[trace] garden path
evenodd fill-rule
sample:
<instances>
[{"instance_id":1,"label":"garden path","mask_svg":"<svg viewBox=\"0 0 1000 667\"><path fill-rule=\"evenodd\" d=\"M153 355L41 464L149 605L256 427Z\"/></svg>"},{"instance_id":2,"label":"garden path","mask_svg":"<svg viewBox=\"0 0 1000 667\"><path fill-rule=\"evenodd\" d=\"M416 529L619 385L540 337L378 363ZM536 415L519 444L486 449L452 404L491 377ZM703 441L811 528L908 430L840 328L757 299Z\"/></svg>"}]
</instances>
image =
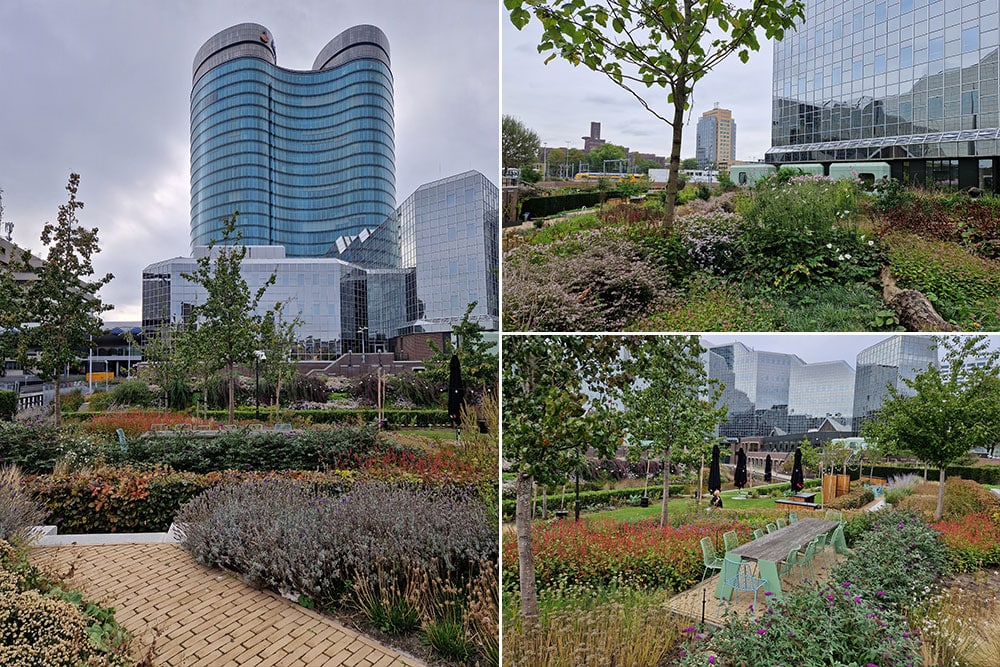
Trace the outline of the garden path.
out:
<instances>
[{"instance_id":1,"label":"garden path","mask_svg":"<svg viewBox=\"0 0 1000 667\"><path fill-rule=\"evenodd\" d=\"M177 667L240 665L262 667L273 666L341 665L363 667L420 667L425 663L386 647L326 617L295 604L271 592L250 587L231 573L203 565L175 544L141 544L81 545L35 547L31 553L32 564L59 576L91 598L116 609L116 619L142 643L141 654L155 641L152 664Z\"/></svg>"},{"instance_id":2,"label":"garden path","mask_svg":"<svg viewBox=\"0 0 1000 667\"><path fill-rule=\"evenodd\" d=\"M700 622L702 618L703 590L705 599L704 610L704 619L707 624L719 627L724 623L723 616L730 607L729 603L723 603L720 614L719 601L714 595L718 581L718 575L710 577L701 583L668 599L666 603L667 608L680 615ZM829 572L835 564L841 562L843 558L833 553L832 549L828 549L821 555L817 555L813 563L816 577L815 583L824 584L829 578ZM733 612L748 615L752 613L750 607L753 601L753 593L739 592L732 607ZM786 591L810 584L795 570L795 574L789 574L781 577L781 588ZM758 613L767 606L768 598L762 593L757 596Z\"/></svg>"}]
</instances>

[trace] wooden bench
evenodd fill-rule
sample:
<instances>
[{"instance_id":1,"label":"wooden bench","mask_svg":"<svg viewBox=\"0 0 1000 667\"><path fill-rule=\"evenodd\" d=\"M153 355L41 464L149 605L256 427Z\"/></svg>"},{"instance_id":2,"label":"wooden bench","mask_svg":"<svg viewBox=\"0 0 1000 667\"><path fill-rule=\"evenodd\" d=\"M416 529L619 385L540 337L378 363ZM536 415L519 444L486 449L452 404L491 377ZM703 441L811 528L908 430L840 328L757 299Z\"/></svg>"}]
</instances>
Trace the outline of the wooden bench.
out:
<instances>
[{"instance_id":1,"label":"wooden bench","mask_svg":"<svg viewBox=\"0 0 1000 667\"><path fill-rule=\"evenodd\" d=\"M819 504L810 502L806 502L781 498L775 500L776 506L781 505L788 505L796 507L812 509L813 510L819 509Z\"/></svg>"}]
</instances>

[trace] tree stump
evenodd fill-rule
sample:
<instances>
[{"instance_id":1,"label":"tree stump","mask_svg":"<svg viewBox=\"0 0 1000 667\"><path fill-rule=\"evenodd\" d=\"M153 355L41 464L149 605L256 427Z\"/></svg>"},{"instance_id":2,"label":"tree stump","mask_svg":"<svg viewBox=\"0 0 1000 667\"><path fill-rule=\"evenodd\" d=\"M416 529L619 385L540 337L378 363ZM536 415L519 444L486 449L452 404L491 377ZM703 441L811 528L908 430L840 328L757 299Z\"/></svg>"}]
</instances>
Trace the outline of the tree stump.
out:
<instances>
[{"instance_id":1,"label":"tree stump","mask_svg":"<svg viewBox=\"0 0 1000 667\"><path fill-rule=\"evenodd\" d=\"M908 331L922 332L933 331L955 331L956 327L943 319L936 311L931 303L921 292L911 289L902 289L898 287L889 267L884 266L881 273L881 280L883 287L883 300L895 312L900 323Z\"/></svg>"}]
</instances>

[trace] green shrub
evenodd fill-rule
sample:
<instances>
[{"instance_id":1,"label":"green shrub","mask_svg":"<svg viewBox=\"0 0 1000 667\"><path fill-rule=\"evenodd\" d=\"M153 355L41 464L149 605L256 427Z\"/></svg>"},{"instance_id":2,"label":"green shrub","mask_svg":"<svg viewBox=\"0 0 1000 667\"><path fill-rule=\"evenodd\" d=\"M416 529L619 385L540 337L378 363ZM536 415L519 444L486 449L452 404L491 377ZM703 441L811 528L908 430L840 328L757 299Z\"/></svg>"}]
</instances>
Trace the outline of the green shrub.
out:
<instances>
[{"instance_id":1,"label":"green shrub","mask_svg":"<svg viewBox=\"0 0 1000 667\"><path fill-rule=\"evenodd\" d=\"M636 323L625 328L632 331L759 331L774 330L778 328L775 324L779 317L773 305L762 299L755 297L745 298L738 288L724 281L706 276L699 276L691 283L685 296L669 307L642 318Z\"/></svg>"},{"instance_id":2,"label":"green shrub","mask_svg":"<svg viewBox=\"0 0 1000 667\"><path fill-rule=\"evenodd\" d=\"M148 386L144 381L132 379L123 382L117 385L111 393L111 403L118 406L141 407L150 407L154 398Z\"/></svg>"},{"instance_id":3,"label":"green shrub","mask_svg":"<svg viewBox=\"0 0 1000 667\"><path fill-rule=\"evenodd\" d=\"M641 489L631 488L620 489L581 491L580 496L581 506L592 505L623 504L631 497L641 493ZM544 502L550 513L562 506L564 494L560 493L544 496ZM502 504L503 517L508 520L513 520L516 508L516 499L503 499ZM670 484L669 489L670 496L679 496L687 491L687 486L683 484ZM572 509L576 500L576 494L568 488L565 497L566 509ZM662 496L662 485L648 489L648 495L653 500L659 500ZM540 515L543 507L543 495L533 499L535 513Z\"/></svg>"},{"instance_id":4,"label":"green shrub","mask_svg":"<svg viewBox=\"0 0 1000 667\"><path fill-rule=\"evenodd\" d=\"M874 500L874 494L872 490L864 487L857 486L848 493L828 501L824 500L824 507L830 509L840 510L860 508Z\"/></svg>"},{"instance_id":5,"label":"green shrub","mask_svg":"<svg viewBox=\"0 0 1000 667\"><path fill-rule=\"evenodd\" d=\"M703 641L694 640L679 664L685 667L703 666L712 663L720 665L878 665L882 667L902 667L921 663L918 636L909 634L904 621L898 614L883 609L877 597L860 594L852 585L844 589L838 582L819 588L808 587L785 595L782 600L769 601L767 611L762 614L727 614L722 628Z\"/></svg>"},{"instance_id":6,"label":"green shrub","mask_svg":"<svg viewBox=\"0 0 1000 667\"><path fill-rule=\"evenodd\" d=\"M744 222L736 246L743 259L743 275L751 281L784 289L809 284L845 283L871 280L877 276L883 261L881 248L875 239L860 231L852 222L858 211L856 185L846 181L833 182L823 177L795 176L786 185L776 185L771 182L757 187L737 200L737 212L743 216Z\"/></svg>"},{"instance_id":7,"label":"green shrub","mask_svg":"<svg viewBox=\"0 0 1000 667\"><path fill-rule=\"evenodd\" d=\"M940 587L941 576L949 570L948 554L944 545L939 542L937 532L923 522L918 513L906 510L891 509L872 514L870 529L858 538L854 547L854 557L835 567L831 574L835 581L848 583L850 588L868 600L876 600L901 614L910 607L918 604Z\"/></svg>"},{"instance_id":8,"label":"green shrub","mask_svg":"<svg viewBox=\"0 0 1000 667\"><path fill-rule=\"evenodd\" d=\"M77 389L72 391L61 394L60 399L60 410L64 413L78 411L84 400L82 391Z\"/></svg>"},{"instance_id":9,"label":"green shrub","mask_svg":"<svg viewBox=\"0 0 1000 667\"><path fill-rule=\"evenodd\" d=\"M257 431L230 431L206 437L192 433L168 432L134 440L124 449L115 442L100 445L100 455L109 464L166 465L176 470L202 473L223 470L306 470L355 468L363 461L390 452L403 452L408 450L381 436L374 425L314 427L293 432Z\"/></svg>"},{"instance_id":10,"label":"green shrub","mask_svg":"<svg viewBox=\"0 0 1000 667\"><path fill-rule=\"evenodd\" d=\"M996 261L979 258L967 252L956 243L922 239L915 236L897 234L888 238L890 265L900 287L917 289L927 295L932 301L943 317L965 328L996 328L1000 323L997 312L1000 307L1000 272Z\"/></svg>"},{"instance_id":11,"label":"green shrub","mask_svg":"<svg viewBox=\"0 0 1000 667\"><path fill-rule=\"evenodd\" d=\"M56 461L66 453L66 447L58 429L53 426L42 423L34 424L0 421L0 464L13 464L28 474L52 471Z\"/></svg>"},{"instance_id":12,"label":"green shrub","mask_svg":"<svg viewBox=\"0 0 1000 667\"><path fill-rule=\"evenodd\" d=\"M349 473L247 473L233 472L200 474L170 471L162 468L144 469L126 468L104 468L98 471L30 477L25 480L25 488L44 505L50 520L65 534L121 533L126 532L163 532L168 529L181 505L203 491L223 483L238 483L253 479L271 479L291 476L305 481L317 488L342 489L350 480Z\"/></svg>"},{"instance_id":13,"label":"green shrub","mask_svg":"<svg viewBox=\"0 0 1000 667\"><path fill-rule=\"evenodd\" d=\"M17 406L18 398L16 392L4 390L0 390L0 421L12 421L17 410Z\"/></svg>"}]
</instances>

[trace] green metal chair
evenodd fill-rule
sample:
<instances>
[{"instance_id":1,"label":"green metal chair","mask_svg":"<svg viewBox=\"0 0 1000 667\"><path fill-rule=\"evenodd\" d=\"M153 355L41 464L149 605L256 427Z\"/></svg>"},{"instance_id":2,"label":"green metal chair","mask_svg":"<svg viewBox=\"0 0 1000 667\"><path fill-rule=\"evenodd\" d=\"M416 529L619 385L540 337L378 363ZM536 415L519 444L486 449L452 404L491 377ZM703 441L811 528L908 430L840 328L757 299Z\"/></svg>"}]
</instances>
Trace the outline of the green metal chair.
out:
<instances>
[{"instance_id":1,"label":"green metal chair","mask_svg":"<svg viewBox=\"0 0 1000 667\"><path fill-rule=\"evenodd\" d=\"M762 537L766 534L764 529L756 529L753 531L754 537L754 539L758 539Z\"/></svg>"},{"instance_id":2,"label":"green metal chair","mask_svg":"<svg viewBox=\"0 0 1000 667\"><path fill-rule=\"evenodd\" d=\"M777 531L778 527L775 523L768 523L766 526L767 531L769 534L774 532Z\"/></svg>"},{"instance_id":3,"label":"green metal chair","mask_svg":"<svg viewBox=\"0 0 1000 667\"><path fill-rule=\"evenodd\" d=\"M725 549L727 553L731 550L736 548L739 546L739 542L738 537L736 531L729 531L724 533L723 537Z\"/></svg>"},{"instance_id":4,"label":"green metal chair","mask_svg":"<svg viewBox=\"0 0 1000 667\"><path fill-rule=\"evenodd\" d=\"M791 512L788 516L788 520L790 524L795 523L799 520L797 514Z\"/></svg>"},{"instance_id":5,"label":"green metal chair","mask_svg":"<svg viewBox=\"0 0 1000 667\"><path fill-rule=\"evenodd\" d=\"M845 538L843 525L838 525L831 535L830 542L834 548L835 552L838 554L846 555L852 553L852 550L847 547Z\"/></svg>"},{"instance_id":6,"label":"green metal chair","mask_svg":"<svg viewBox=\"0 0 1000 667\"><path fill-rule=\"evenodd\" d=\"M809 566L811 576L815 580L815 574L812 562L815 555L816 547L816 539L807 544L801 555L797 563L800 569L800 574L804 574L805 565Z\"/></svg>"},{"instance_id":7,"label":"green metal chair","mask_svg":"<svg viewBox=\"0 0 1000 667\"><path fill-rule=\"evenodd\" d=\"M779 529L782 528L786 527L788 524L786 520L782 518L778 518L776 521L776 524Z\"/></svg>"},{"instance_id":8,"label":"green metal chair","mask_svg":"<svg viewBox=\"0 0 1000 667\"><path fill-rule=\"evenodd\" d=\"M792 548L784 560L778 564L778 569L779 575L783 576L790 573L799 562L799 554L797 548Z\"/></svg>"},{"instance_id":9,"label":"green metal chair","mask_svg":"<svg viewBox=\"0 0 1000 667\"><path fill-rule=\"evenodd\" d=\"M824 517L828 520L832 520L841 522L843 521L842 517L842 513L838 511L827 510Z\"/></svg>"},{"instance_id":10,"label":"green metal chair","mask_svg":"<svg viewBox=\"0 0 1000 667\"><path fill-rule=\"evenodd\" d=\"M757 591L767 583L765 579L753 576L750 562L743 562L738 555L727 553L724 558L722 576L726 585L738 593L740 591L754 591L754 609L756 609L757 601ZM720 599L717 613L721 612L722 598Z\"/></svg>"},{"instance_id":11,"label":"green metal chair","mask_svg":"<svg viewBox=\"0 0 1000 667\"><path fill-rule=\"evenodd\" d=\"M710 569L722 570L724 563L723 559L717 556L712 539L708 537L704 537L700 541L705 569L703 575L702 583L707 578L707 574Z\"/></svg>"}]
</instances>

